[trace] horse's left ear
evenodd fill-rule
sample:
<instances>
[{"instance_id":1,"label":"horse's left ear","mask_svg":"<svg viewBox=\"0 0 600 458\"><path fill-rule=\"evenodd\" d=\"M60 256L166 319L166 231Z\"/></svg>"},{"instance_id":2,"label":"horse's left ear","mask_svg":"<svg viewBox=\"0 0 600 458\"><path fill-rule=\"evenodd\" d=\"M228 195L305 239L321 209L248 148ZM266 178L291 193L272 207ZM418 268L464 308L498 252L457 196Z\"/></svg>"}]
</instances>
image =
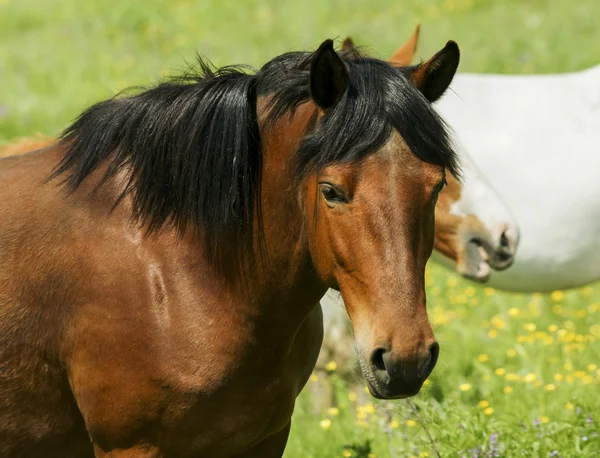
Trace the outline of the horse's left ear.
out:
<instances>
[{"instance_id":1,"label":"horse's left ear","mask_svg":"<svg viewBox=\"0 0 600 458\"><path fill-rule=\"evenodd\" d=\"M426 62L410 68L407 68L409 77L420 92L432 103L439 99L448 88L455 74L459 64L460 56L459 48L456 42L452 41L448 41L445 47Z\"/></svg>"},{"instance_id":2,"label":"horse's left ear","mask_svg":"<svg viewBox=\"0 0 600 458\"><path fill-rule=\"evenodd\" d=\"M321 108L325 110L335 105L345 92L348 85L349 78L348 69L344 62L334 49L332 40L325 40L320 46L313 56L310 69L309 82L310 95L314 102Z\"/></svg>"},{"instance_id":3,"label":"horse's left ear","mask_svg":"<svg viewBox=\"0 0 600 458\"><path fill-rule=\"evenodd\" d=\"M388 61L393 65L404 66L409 66L413 60L417 49L419 36L420 32L420 24L417 24L416 28L410 38L399 48L396 51L390 58Z\"/></svg>"}]
</instances>

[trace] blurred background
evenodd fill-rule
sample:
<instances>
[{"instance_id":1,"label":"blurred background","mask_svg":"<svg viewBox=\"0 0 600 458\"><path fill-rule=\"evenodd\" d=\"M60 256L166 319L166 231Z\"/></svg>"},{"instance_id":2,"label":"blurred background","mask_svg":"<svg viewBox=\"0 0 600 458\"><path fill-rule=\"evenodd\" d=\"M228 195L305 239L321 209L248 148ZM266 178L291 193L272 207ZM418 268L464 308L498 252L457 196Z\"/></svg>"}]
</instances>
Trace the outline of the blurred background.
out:
<instances>
[{"instance_id":1,"label":"blurred background","mask_svg":"<svg viewBox=\"0 0 600 458\"><path fill-rule=\"evenodd\" d=\"M422 25L417 57L425 60L452 38L461 46L461 72L530 74L575 71L600 63L600 2L596 0L343 0L266 1L130 0L0 0L0 145L39 134L55 136L86 107L133 85L147 85L182 69L198 52L219 65L243 63L259 66L272 57L289 50L313 50L326 38L342 39L350 35L371 54L385 59L407 39L418 22ZM410 402L376 402L365 394L362 379L342 369L346 362L331 360L325 372L315 373L299 401L286 454L287 458L330 457L537 456L600 456L599 420L600 284L546 295L508 294L465 281L453 273L431 263L427 273L429 314L441 347L439 364L419 396Z\"/></svg>"}]
</instances>

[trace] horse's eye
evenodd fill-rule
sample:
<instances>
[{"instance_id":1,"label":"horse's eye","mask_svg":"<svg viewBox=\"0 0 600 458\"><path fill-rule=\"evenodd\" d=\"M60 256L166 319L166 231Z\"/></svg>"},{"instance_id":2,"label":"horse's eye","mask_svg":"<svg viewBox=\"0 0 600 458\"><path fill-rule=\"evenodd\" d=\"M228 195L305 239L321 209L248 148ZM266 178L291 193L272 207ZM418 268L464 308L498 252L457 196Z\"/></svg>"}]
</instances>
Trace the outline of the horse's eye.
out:
<instances>
[{"instance_id":1,"label":"horse's eye","mask_svg":"<svg viewBox=\"0 0 600 458\"><path fill-rule=\"evenodd\" d=\"M444 181L440 182L436 187L434 190L433 197L433 198L436 202L437 200L438 199L440 194L444 188L446 184L445 178Z\"/></svg>"},{"instance_id":2,"label":"horse's eye","mask_svg":"<svg viewBox=\"0 0 600 458\"><path fill-rule=\"evenodd\" d=\"M333 203L346 203L347 201L346 197L344 196L342 192L332 186L328 184L321 184L321 191L324 197L328 202Z\"/></svg>"}]
</instances>

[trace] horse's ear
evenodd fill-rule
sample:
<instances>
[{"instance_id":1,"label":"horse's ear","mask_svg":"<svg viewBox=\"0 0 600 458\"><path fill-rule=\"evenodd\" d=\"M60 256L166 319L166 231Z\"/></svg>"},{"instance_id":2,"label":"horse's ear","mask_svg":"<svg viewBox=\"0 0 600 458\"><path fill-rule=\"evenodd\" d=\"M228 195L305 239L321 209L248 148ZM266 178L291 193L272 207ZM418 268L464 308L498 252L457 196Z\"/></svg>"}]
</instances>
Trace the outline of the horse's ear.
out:
<instances>
[{"instance_id":1,"label":"horse's ear","mask_svg":"<svg viewBox=\"0 0 600 458\"><path fill-rule=\"evenodd\" d=\"M420 30L420 24L417 24L415 30L409 39L397 50L395 52L388 60L391 64L401 66L409 66L413 60L417 48Z\"/></svg>"},{"instance_id":2,"label":"horse's ear","mask_svg":"<svg viewBox=\"0 0 600 458\"><path fill-rule=\"evenodd\" d=\"M344 93L348 85L349 77L347 66L334 49L332 40L325 40L320 46L313 56L310 69L309 82L310 95L315 103L324 110L330 108L335 105Z\"/></svg>"},{"instance_id":3,"label":"horse's ear","mask_svg":"<svg viewBox=\"0 0 600 458\"><path fill-rule=\"evenodd\" d=\"M354 42L350 36L348 36L343 42L341 47L341 51L344 52L348 53L352 52L356 52L357 50L356 46Z\"/></svg>"},{"instance_id":4,"label":"horse's ear","mask_svg":"<svg viewBox=\"0 0 600 458\"><path fill-rule=\"evenodd\" d=\"M445 47L426 62L410 68L409 75L413 83L428 100L433 103L442 96L449 86L455 74L459 64L460 56L459 46L453 41L448 41Z\"/></svg>"}]
</instances>

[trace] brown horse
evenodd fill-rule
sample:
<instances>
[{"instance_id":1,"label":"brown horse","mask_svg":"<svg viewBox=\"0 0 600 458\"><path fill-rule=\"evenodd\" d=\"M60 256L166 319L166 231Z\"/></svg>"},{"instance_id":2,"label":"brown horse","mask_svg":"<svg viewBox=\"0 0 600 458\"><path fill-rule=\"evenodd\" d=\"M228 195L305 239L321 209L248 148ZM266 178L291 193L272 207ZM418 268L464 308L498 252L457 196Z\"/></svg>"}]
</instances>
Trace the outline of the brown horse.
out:
<instances>
[{"instance_id":1,"label":"brown horse","mask_svg":"<svg viewBox=\"0 0 600 458\"><path fill-rule=\"evenodd\" d=\"M400 398L416 394L436 363L439 351L425 309L424 268L432 250L435 204L446 174L457 174L456 159L444 125L429 104L443 94L456 72L460 51L453 41L423 65L403 71L380 60L337 54L329 39L314 53L288 53L274 59L253 75L232 66L216 71L201 63L202 74L162 84L144 92L99 103L82 114L57 143L34 153L0 160L0 455L4 457L133 457L279 457L284 451L295 400L313 369L322 340L322 316L318 302L329 286L340 290L353 323L363 370L372 394L380 398Z\"/></svg>"}]
</instances>

